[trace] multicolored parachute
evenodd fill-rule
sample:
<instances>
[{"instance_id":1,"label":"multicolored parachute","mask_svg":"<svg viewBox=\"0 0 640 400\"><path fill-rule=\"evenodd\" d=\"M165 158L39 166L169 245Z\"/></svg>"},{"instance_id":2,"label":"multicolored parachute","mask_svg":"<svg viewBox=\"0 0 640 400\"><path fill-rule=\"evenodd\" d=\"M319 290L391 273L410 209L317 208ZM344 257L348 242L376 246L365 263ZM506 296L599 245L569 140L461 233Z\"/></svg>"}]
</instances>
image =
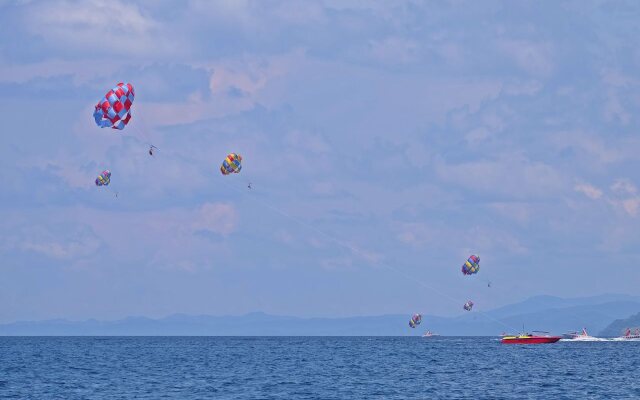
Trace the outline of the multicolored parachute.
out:
<instances>
[{"instance_id":1,"label":"multicolored parachute","mask_svg":"<svg viewBox=\"0 0 640 400\"><path fill-rule=\"evenodd\" d=\"M468 259L462 266L462 273L465 275L469 275L477 273L479 271L480 267L479 265L480 259L479 257L475 255L471 255Z\"/></svg>"},{"instance_id":2,"label":"multicolored parachute","mask_svg":"<svg viewBox=\"0 0 640 400\"><path fill-rule=\"evenodd\" d=\"M118 83L115 87L108 92L98 103L95 107L93 116L97 125L102 128L108 127L121 130L126 126L131 118L130 109L134 100L135 95L133 86L129 83Z\"/></svg>"},{"instance_id":3,"label":"multicolored parachute","mask_svg":"<svg viewBox=\"0 0 640 400\"><path fill-rule=\"evenodd\" d=\"M470 300L466 302L463 307L466 311L471 311L473 307L474 303Z\"/></svg>"},{"instance_id":4,"label":"multicolored parachute","mask_svg":"<svg viewBox=\"0 0 640 400\"><path fill-rule=\"evenodd\" d=\"M227 175L231 173L239 173L242 168L241 162L243 158L239 155L234 153L230 153L223 162L221 166L220 170L223 175Z\"/></svg>"},{"instance_id":5,"label":"multicolored parachute","mask_svg":"<svg viewBox=\"0 0 640 400\"><path fill-rule=\"evenodd\" d=\"M422 319L422 318L421 314L414 314L411 318L409 322L409 326L412 328L414 328L421 323Z\"/></svg>"},{"instance_id":6,"label":"multicolored parachute","mask_svg":"<svg viewBox=\"0 0 640 400\"><path fill-rule=\"evenodd\" d=\"M96 178L95 182L96 186L105 186L109 185L110 181L111 173L109 170L105 170Z\"/></svg>"}]
</instances>

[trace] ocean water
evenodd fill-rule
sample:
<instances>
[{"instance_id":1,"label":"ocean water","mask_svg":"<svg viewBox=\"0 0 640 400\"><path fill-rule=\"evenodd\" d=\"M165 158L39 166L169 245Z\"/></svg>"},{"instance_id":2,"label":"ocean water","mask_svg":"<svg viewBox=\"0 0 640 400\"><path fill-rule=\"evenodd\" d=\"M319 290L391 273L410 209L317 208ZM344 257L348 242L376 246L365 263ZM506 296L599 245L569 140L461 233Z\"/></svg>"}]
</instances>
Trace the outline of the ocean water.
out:
<instances>
[{"instance_id":1,"label":"ocean water","mask_svg":"<svg viewBox=\"0 0 640 400\"><path fill-rule=\"evenodd\" d=\"M496 338L448 337L423 339L416 337L0 337L0 399L351 399L640 399L640 342L562 342L546 345L502 345Z\"/></svg>"}]
</instances>

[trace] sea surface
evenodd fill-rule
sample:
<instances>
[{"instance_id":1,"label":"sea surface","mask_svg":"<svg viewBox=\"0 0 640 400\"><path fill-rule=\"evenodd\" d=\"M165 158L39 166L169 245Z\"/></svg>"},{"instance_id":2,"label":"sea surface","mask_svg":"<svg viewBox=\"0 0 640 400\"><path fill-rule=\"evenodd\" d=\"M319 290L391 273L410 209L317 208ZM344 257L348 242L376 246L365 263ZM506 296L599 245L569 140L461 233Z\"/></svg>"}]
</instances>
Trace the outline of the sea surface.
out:
<instances>
[{"instance_id":1,"label":"sea surface","mask_svg":"<svg viewBox=\"0 0 640 400\"><path fill-rule=\"evenodd\" d=\"M543 345L503 345L496 338L478 337L447 337L422 339L418 337L0 337L0 399L352 399L640 399L640 342L561 342Z\"/></svg>"}]
</instances>

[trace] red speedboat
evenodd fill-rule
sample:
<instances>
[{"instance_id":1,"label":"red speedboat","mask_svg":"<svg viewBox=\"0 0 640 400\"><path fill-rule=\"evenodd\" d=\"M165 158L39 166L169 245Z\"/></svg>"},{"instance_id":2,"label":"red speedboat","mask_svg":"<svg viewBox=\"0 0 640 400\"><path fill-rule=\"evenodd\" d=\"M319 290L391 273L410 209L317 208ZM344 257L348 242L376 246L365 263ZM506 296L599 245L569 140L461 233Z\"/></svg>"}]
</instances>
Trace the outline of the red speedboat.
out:
<instances>
[{"instance_id":1,"label":"red speedboat","mask_svg":"<svg viewBox=\"0 0 640 400\"><path fill-rule=\"evenodd\" d=\"M501 342L505 344L538 344L553 343L558 342L561 338L560 336L540 335L535 335L527 333L522 333L524 334L502 336Z\"/></svg>"}]
</instances>

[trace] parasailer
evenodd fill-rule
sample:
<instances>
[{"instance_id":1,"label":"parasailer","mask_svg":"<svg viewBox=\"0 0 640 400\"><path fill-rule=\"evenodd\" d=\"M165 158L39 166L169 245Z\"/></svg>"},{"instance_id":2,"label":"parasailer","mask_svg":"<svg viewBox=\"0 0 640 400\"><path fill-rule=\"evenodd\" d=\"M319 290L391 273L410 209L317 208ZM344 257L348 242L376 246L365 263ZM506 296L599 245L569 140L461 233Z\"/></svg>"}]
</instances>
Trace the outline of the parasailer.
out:
<instances>
[{"instance_id":1,"label":"parasailer","mask_svg":"<svg viewBox=\"0 0 640 400\"><path fill-rule=\"evenodd\" d=\"M93 116L97 125L102 128L109 128L121 130L127 125L131 118L131 107L133 103L135 95L133 86L129 83L118 83L113 89L109 90L103 98L99 101L95 107Z\"/></svg>"},{"instance_id":2,"label":"parasailer","mask_svg":"<svg viewBox=\"0 0 640 400\"><path fill-rule=\"evenodd\" d=\"M475 274L479 271L480 267L479 265L480 261L479 257L475 255L471 255L468 259L462 266L462 273L465 275L470 275Z\"/></svg>"},{"instance_id":3,"label":"parasailer","mask_svg":"<svg viewBox=\"0 0 640 400\"><path fill-rule=\"evenodd\" d=\"M471 311L474 305L474 303L473 302L469 300L463 306L464 310L469 311Z\"/></svg>"},{"instance_id":4,"label":"parasailer","mask_svg":"<svg viewBox=\"0 0 640 400\"><path fill-rule=\"evenodd\" d=\"M223 175L228 175L232 173L239 173L242 168L241 162L243 157L235 153L229 153L221 165L220 170Z\"/></svg>"},{"instance_id":5,"label":"parasailer","mask_svg":"<svg viewBox=\"0 0 640 400\"><path fill-rule=\"evenodd\" d=\"M150 147L148 151L148 152L150 156L154 156L154 151L158 148L152 145L150 145Z\"/></svg>"},{"instance_id":6,"label":"parasailer","mask_svg":"<svg viewBox=\"0 0 640 400\"><path fill-rule=\"evenodd\" d=\"M421 314L414 314L411 318L409 322L409 326L412 328L414 328L421 323L422 319L422 318Z\"/></svg>"},{"instance_id":7,"label":"parasailer","mask_svg":"<svg viewBox=\"0 0 640 400\"><path fill-rule=\"evenodd\" d=\"M110 182L111 172L108 170L104 170L103 172L99 174L95 181L96 186L108 186Z\"/></svg>"}]
</instances>

